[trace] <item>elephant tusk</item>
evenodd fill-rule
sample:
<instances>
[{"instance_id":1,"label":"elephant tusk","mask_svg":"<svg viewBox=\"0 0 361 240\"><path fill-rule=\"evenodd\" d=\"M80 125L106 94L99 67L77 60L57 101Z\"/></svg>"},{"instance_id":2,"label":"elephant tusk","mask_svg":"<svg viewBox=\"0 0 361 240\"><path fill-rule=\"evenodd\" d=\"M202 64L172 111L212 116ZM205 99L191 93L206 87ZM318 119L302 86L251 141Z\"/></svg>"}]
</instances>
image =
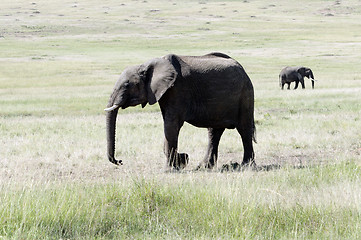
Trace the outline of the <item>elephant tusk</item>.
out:
<instances>
[{"instance_id":1,"label":"elephant tusk","mask_svg":"<svg viewBox=\"0 0 361 240\"><path fill-rule=\"evenodd\" d=\"M118 106L120 105L115 104L111 107L103 109L105 110L103 111L109 112L114 110L120 107Z\"/></svg>"}]
</instances>

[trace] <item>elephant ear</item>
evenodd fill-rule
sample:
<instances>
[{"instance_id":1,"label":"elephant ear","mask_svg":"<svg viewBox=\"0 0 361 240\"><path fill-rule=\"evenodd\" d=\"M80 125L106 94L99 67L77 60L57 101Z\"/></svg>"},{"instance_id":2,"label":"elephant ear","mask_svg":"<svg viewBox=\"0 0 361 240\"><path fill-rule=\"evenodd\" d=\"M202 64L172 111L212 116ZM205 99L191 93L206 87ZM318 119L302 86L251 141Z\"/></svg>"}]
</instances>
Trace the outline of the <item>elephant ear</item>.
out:
<instances>
[{"instance_id":1,"label":"elephant ear","mask_svg":"<svg viewBox=\"0 0 361 240\"><path fill-rule=\"evenodd\" d=\"M297 67L297 71L298 73L302 73L303 70L304 72L304 68L302 67Z\"/></svg>"},{"instance_id":2,"label":"elephant ear","mask_svg":"<svg viewBox=\"0 0 361 240\"><path fill-rule=\"evenodd\" d=\"M163 95L169 88L173 86L175 81L177 77L177 73L174 67L170 61L166 59L162 58L158 58L152 60L144 65L146 70L146 76L145 81L147 88L147 95L148 101L150 105L155 104Z\"/></svg>"},{"instance_id":3,"label":"elephant ear","mask_svg":"<svg viewBox=\"0 0 361 240\"><path fill-rule=\"evenodd\" d=\"M306 76L309 78L314 79L314 76L312 70L310 68L306 68Z\"/></svg>"}]
</instances>

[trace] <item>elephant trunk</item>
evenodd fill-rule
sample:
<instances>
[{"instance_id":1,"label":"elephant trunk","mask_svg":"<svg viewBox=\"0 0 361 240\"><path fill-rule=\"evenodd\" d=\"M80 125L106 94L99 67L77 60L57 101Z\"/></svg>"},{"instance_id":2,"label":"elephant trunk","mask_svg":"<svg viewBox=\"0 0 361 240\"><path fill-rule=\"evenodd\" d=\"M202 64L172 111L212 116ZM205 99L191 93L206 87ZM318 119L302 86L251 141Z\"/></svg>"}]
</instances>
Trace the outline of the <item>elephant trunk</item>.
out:
<instances>
[{"instance_id":1,"label":"elephant trunk","mask_svg":"<svg viewBox=\"0 0 361 240\"><path fill-rule=\"evenodd\" d=\"M116 124L116 120L118 112L118 108L107 112L106 119L106 123L107 143L107 153L109 161L117 165L121 165L122 163L122 161L120 160L116 160L114 156L115 152L115 136Z\"/></svg>"},{"instance_id":2,"label":"elephant trunk","mask_svg":"<svg viewBox=\"0 0 361 240\"><path fill-rule=\"evenodd\" d=\"M312 89L314 89L314 81L315 83L314 76L312 70L310 70L310 76L312 84Z\"/></svg>"}]
</instances>

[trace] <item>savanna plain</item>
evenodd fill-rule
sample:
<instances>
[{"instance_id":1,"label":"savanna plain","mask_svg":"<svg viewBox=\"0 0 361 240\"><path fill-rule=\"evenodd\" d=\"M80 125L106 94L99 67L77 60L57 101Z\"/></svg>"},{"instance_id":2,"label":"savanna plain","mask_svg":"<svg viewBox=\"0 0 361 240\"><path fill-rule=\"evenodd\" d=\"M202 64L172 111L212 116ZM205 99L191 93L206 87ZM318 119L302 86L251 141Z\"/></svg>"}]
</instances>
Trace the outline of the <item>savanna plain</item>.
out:
<instances>
[{"instance_id":1,"label":"savanna plain","mask_svg":"<svg viewBox=\"0 0 361 240\"><path fill-rule=\"evenodd\" d=\"M0 239L357 239L361 239L361 24L361 4L360 0L221 1L202 0L198 1L123 0L19 1L1 0L0 8ZM218 167L211 171L193 171L207 149L207 131L185 124L180 132L179 151L190 154L190 164L181 172L166 172L163 150L163 122L158 106L135 107L119 111L116 140L116 156L124 161L122 166L112 165L106 157L105 116L104 109L118 76L126 66L140 64L152 58L172 53L183 55L201 55L217 51L226 53L240 62L252 80L255 91L255 116L258 143L254 144L257 167L233 172L221 172L222 165L241 160L243 152L241 139L235 130L227 130L220 141ZM306 78L306 89L280 90L278 76L281 69L286 65L311 67L315 76L315 89L311 89L311 82Z\"/></svg>"}]
</instances>

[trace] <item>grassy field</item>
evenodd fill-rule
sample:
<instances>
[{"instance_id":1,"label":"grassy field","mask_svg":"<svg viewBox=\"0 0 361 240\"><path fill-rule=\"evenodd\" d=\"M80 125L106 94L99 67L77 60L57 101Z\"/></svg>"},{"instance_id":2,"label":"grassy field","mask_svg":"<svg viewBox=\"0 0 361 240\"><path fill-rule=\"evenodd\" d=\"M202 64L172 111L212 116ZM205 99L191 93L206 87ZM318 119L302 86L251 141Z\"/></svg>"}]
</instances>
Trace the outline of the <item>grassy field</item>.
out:
<instances>
[{"instance_id":1,"label":"grassy field","mask_svg":"<svg viewBox=\"0 0 361 240\"><path fill-rule=\"evenodd\" d=\"M109 0L102 2L91 0L69 1L18 1L2 0L0 7L0 239L277 239L361 239L361 25L361 6L358 0L342 1L312 0L298 1L177 1ZM226 131L221 140L218 167L213 172L193 171L205 153L207 142L207 131L186 124L182 129L179 142L179 151L190 154L190 164L180 173L166 173L163 151L163 122L157 105L123 110L118 117L116 157L123 159L124 165L118 167L109 163L106 157L105 118L104 109L117 77L126 66L142 63L152 58L172 53L183 55L200 55L215 51L224 52L240 62L252 80L255 88L255 115L258 144L254 144L258 170L246 169L240 172L220 172L221 165L241 160L243 152L241 139L235 130ZM311 68L317 80L314 91L306 78L306 89L280 91L278 79L279 70L288 65L303 65Z\"/></svg>"}]
</instances>

